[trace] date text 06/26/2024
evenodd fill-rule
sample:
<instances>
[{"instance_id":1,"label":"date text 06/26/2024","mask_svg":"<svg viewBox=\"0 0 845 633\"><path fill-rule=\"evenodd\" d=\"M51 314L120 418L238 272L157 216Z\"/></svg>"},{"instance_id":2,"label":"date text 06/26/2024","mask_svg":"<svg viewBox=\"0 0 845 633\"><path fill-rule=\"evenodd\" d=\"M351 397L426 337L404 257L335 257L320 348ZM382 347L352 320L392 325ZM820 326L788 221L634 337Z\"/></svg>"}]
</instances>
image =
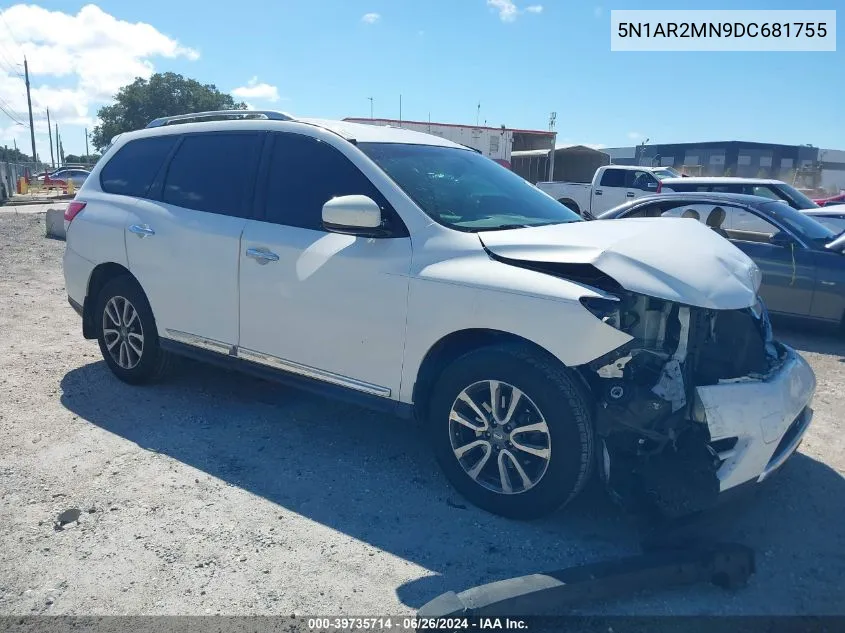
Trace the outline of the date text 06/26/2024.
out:
<instances>
[{"instance_id":1,"label":"date text 06/26/2024","mask_svg":"<svg viewBox=\"0 0 845 633\"><path fill-rule=\"evenodd\" d=\"M449 631L476 630L483 631L524 631L528 629L528 624L524 619L504 617L459 617L446 618L408 617L322 617L308 618L307 624L310 631L332 633L361 631L365 630L376 631Z\"/></svg>"}]
</instances>

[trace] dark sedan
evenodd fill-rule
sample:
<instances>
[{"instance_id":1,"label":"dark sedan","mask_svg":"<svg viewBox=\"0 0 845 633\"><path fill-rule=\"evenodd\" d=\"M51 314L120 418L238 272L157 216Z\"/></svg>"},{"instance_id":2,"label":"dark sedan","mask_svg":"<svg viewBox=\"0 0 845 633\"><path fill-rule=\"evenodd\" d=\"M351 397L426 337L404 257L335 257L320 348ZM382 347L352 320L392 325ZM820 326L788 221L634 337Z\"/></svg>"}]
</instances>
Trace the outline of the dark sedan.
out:
<instances>
[{"instance_id":1,"label":"dark sedan","mask_svg":"<svg viewBox=\"0 0 845 633\"><path fill-rule=\"evenodd\" d=\"M845 229L845 202L840 204L828 205L818 209L802 211L804 214L810 216L815 220L831 229L835 233L841 234Z\"/></svg>"},{"instance_id":2,"label":"dark sedan","mask_svg":"<svg viewBox=\"0 0 845 633\"><path fill-rule=\"evenodd\" d=\"M729 240L758 264L763 274L760 293L770 312L842 324L845 313L845 258L839 241L833 243L839 233L783 202L757 196L716 193L664 193L638 199L605 212L598 220L622 218L661 217L698 220Z\"/></svg>"}]
</instances>

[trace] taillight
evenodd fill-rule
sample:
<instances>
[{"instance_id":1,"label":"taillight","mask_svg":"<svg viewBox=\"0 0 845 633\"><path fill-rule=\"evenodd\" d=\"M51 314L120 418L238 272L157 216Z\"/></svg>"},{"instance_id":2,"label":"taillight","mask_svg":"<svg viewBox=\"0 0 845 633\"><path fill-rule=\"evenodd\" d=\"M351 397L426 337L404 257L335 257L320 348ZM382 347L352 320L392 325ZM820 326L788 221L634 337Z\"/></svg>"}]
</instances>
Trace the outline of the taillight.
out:
<instances>
[{"instance_id":1,"label":"taillight","mask_svg":"<svg viewBox=\"0 0 845 633\"><path fill-rule=\"evenodd\" d=\"M656 189L656 193L660 193L662 189L662 182L658 180L658 184Z\"/></svg>"},{"instance_id":2,"label":"taillight","mask_svg":"<svg viewBox=\"0 0 845 633\"><path fill-rule=\"evenodd\" d=\"M87 202L77 201L71 201L64 212L64 221L71 222L85 207Z\"/></svg>"}]
</instances>

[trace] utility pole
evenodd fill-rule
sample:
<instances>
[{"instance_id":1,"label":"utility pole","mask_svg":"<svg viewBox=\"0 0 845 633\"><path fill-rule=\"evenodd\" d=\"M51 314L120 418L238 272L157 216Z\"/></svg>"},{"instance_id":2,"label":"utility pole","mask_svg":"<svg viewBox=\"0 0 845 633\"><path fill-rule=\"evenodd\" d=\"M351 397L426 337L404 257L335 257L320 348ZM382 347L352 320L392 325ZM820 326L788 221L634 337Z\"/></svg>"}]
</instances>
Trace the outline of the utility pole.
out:
<instances>
[{"instance_id":1,"label":"utility pole","mask_svg":"<svg viewBox=\"0 0 845 633\"><path fill-rule=\"evenodd\" d=\"M51 162L51 166L55 169L55 164L53 148L52 137L52 128L51 124L50 119L49 109L47 107L46 112L47 114L48 130L50 149Z\"/></svg>"},{"instance_id":2,"label":"utility pole","mask_svg":"<svg viewBox=\"0 0 845 633\"><path fill-rule=\"evenodd\" d=\"M26 58L24 58L25 79L29 116L29 124L31 136L32 152L33 162L37 162L34 128L30 90L30 84L28 72L28 64Z\"/></svg>"},{"instance_id":3,"label":"utility pole","mask_svg":"<svg viewBox=\"0 0 845 633\"><path fill-rule=\"evenodd\" d=\"M55 126L56 148L56 160L58 164L59 167L60 165L59 141L59 132L58 125L56 122Z\"/></svg>"},{"instance_id":4,"label":"utility pole","mask_svg":"<svg viewBox=\"0 0 845 633\"><path fill-rule=\"evenodd\" d=\"M477 128L479 126L480 114L480 112L481 106L480 101L477 106L477 113L476 124Z\"/></svg>"},{"instance_id":5,"label":"utility pole","mask_svg":"<svg viewBox=\"0 0 845 633\"><path fill-rule=\"evenodd\" d=\"M86 157L86 161L88 161L88 157L90 156L89 152L88 141L88 137L87 128L84 129L85 135L85 146L86 150L85 153Z\"/></svg>"},{"instance_id":6,"label":"utility pole","mask_svg":"<svg viewBox=\"0 0 845 633\"><path fill-rule=\"evenodd\" d=\"M373 97L369 97L370 105L371 117L370 115L371 121L374 117L374 115L373 104L374 100Z\"/></svg>"}]
</instances>

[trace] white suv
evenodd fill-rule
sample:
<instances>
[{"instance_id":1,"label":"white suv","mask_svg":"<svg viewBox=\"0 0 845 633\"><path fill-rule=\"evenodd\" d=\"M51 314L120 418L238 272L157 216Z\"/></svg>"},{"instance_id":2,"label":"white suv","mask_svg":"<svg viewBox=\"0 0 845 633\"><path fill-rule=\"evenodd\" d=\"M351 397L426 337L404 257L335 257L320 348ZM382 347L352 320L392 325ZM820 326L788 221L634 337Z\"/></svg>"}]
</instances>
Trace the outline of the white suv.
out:
<instances>
[{"instance_id":1,"label":"white suv","mask_svg":"<svg viewBox=\"0 0 845 633\"><path fill-rule=\"evenodd\" d=\"M277 112L199 113L154 121L147 129L118 136L66 210L67 240L64 267L69 302L82 316L84 337L97 338L106 364L120 380L137 384L157 378L173 355L192 356L425 421L438 459L451 483L474 504L514 518L542 515L573 499L596 467L615 495L626 504L653 503L667 513L683 513L709 507L728 489L765 479L794 452L810 422L815 376L799 354L772 339L768 318L756 294L761 274L749 258L701 223L659 219L587 222L510 171L470 149L431 135L391 127L293 118Z\"/></svg>"}]
</instances>

